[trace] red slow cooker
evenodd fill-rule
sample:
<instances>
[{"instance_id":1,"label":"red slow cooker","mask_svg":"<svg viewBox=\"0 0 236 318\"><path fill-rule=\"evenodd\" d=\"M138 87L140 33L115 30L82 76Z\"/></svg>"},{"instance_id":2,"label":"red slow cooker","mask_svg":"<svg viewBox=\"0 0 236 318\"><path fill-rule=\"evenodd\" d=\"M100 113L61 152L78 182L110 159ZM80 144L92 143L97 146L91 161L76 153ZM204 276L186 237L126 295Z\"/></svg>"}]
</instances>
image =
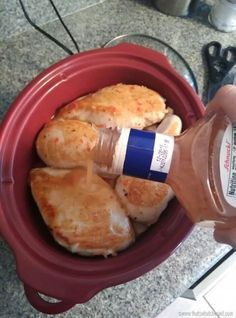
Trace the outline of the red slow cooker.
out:
<instances>
[{"instance_id":1,"label":"red slow cooker","mask_svg":"<svg viewBox=\"0 0 236 318\"><path fill-rule=\"evenodd\" d=\"M41 312L55 314L67 310L76 304L86 302L98 292L107 287L127 282L143 274L157 266L169 256L191 231L193 225L185 215L183 209L175 199L171 202L159 221L138 239L135 244L115 257L103 258L87 258L71 254L54 242L39 213L31 195L27 180L30 169L38 165L39 161L35 149L35 139L38 132L54 113L57 108L68 103L79 96L95 91L103 87L121 82L144 85L158 92L165 98L167 102L182 119L185 129L203 114L203 106L198 97L190 86L172 67L164 55L153 50L136 45L124 43L111 48L98 49L70 56L49 68L32 81L21 93L11 106L2 123L0 130L0 171L1 175L0 194L0 232L11 248L15 256L18 275L24 285L26 295L31 305ZM50 303L40 297L39 293L59 299L57 303Z\"/></svg>"}]
</instances>

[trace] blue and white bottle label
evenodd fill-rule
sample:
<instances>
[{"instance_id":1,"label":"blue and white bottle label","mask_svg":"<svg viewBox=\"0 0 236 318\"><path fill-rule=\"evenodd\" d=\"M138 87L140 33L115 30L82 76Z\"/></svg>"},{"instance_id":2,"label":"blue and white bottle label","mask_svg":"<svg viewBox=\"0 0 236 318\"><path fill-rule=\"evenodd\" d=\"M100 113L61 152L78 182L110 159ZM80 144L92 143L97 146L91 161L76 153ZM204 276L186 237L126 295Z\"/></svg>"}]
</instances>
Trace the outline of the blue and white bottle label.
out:
<instances>
[{"instance_id":1,"label":"blue and white bottle label","mask_svg":"<svg viewBox=\"0 0 236 318\"><path fill-rule=\"evenodd\" d=\"M167 176L169 171L173 153L174 145L174 137L152 132L133 129L122 129L120 137L116 146L113 162L112 171L117 174L122 174L156 181L165 182Z\"/></svg>"}]
</instances>

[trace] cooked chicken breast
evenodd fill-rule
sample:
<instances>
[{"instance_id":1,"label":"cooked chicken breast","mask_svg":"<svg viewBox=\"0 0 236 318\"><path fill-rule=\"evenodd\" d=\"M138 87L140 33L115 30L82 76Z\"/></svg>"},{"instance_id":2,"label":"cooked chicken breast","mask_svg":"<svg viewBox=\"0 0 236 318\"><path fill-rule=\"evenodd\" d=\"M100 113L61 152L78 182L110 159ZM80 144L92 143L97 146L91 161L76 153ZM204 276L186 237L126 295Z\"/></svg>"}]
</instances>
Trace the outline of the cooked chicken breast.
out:
<instances>
[{"instance_id":1,"label":"cooked chicken breast","mask_svg":"<svg viewBox=\"0 0 236 318\"><path fill-rule=\"evenodd\" d=\"M131 223L135 233L136 237L140 236L143 233L147 230L149 226L146 224L137 222L131 219Z\"/></svg>"},{"instance_id":2,"label":"cooked chicken breast","mask_svg":"<svg viewBox=\"0 0 236 318\"><path fill-rule=\"evenodd\" d=\"M176 115L172 114L165 117L163 120L158 126L156 130L156 132L162 133L168 135L174 136L178 136L181 132L182 128L182 122L180 118Z\"/></svg>"},{"instance_id":3,"label":"cooked chicken breast","mask_svg":"<svg viewBox=\"0 0 236 318\"><path fill-rule=\"evenodd\" d=\"M120 176L117 181L115 189L122 203L131 219L140 222L147 224L152 224L156 222L161 214L166 208L169 201L174 197L174 193L172 189L167 184L134 178L126 176ZM171 114L166 116L159 126L157 127L156 131L162 133L175 136L180 134L182 127L182 122L180 118L175 115Z\"/></svg>"},{"instance_id":4,"label":"cooked chicken breast","mask_svg":"<svg viewBox=\"0 0 236 318\"><path fill-rule=\"evenodd\" d=\"M145 127L144 130L146 130L156 132L157 130L157 128L159 124L159 123L160 122L156 123L150 126ZM165 120L166 117L174 114L174 112L172 108L168 107L166 108L166 112L165 116L162 121Z\"/></svg>"},{"instance_id":5,"label":"cooked chicken breast","mask_svg":"<svg viewBox=\"0 0 236 318\"><path fill-rule=\"evenodd\" d=\"M127 176L120 176L117 181L115 190L124 206L129 217L138 222L144 223L149 225L155 223L158 219L163 210L166 209L168 203L174 196L173 192L169 186L165 184L131 177Z\"/></svg>"},{"instance_id":6,"label":"cooked chicken breast","mask_svg":"<svg viewBox=\"0 0 236 318\"><path fill-rule=\"evenodd\" d=\"M58 243L74 253L88 256L113 254L128 247L134 240L134 232L129 220L116 195L112 188L104 181L96 175L92 176L90 184L86 184L86 170L81 169L67 170L47 168L38 168L32 170L30 174L30 181L32 193L45 222L50 229L55 239Z\"/></svg>"},{"instance_id":7,"label":"cooked chicken breast","mask_svg":"<svg viewBox=\"0 0 236 318\"><path fill-rule=\"evenodd\" d=\"M173 136L176 136L180 134L182 129L182 123L181 119L177 115L169 113L164 117L164 118L161 123L153 125L150 126L145 128L145 130L162 133L165 134Z\"/></svg>"},{"instance_id":8,"label":"cooked chicken breast","mask_svg":"<svg viewBox=\"0 0 236 318\"><path fill-rule=\"evenodd\" d=\"M124 127L142 129L145 127L161 121L167 112L165 105L164 99L156 92L143 86L135 85L117 84L101 89L94 93L77 99L59 110L59 111L55 118L77 119L93 123L99 127L111 128L120 127L120 128Z\"/></svg>"},{"instance_id":9,"label":"cooked chicken breast","mask_svg":"<svg viewBox=\"0 0 236 318\"><path fill-rule=\"evenodd\" d=\"M62 119L58 120L52 120L46 124L39 134L36 141L36 147L38 154L46 165L59 168L72 168L80 166L86 166L88 161L92 157L92 153L98 139L98 130L90 124L76 120L65 120Z\"/></svg>"}]
</instances>

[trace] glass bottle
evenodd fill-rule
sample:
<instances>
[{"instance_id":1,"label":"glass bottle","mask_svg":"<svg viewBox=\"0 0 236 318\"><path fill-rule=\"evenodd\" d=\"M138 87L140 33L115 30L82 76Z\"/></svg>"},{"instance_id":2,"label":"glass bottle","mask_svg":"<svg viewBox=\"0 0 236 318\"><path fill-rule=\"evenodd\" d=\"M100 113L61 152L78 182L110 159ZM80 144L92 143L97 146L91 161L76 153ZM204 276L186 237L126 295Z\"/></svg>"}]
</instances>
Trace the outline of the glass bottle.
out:
<instances>
[{"instance_id":1,"label":"glass bottle","mask_svg":"<svg viewBox=\"0 0 236 318\"><path fill-rule=\"evenodd\" d=\"M194 223L204 223L211 226L226 227L236 227L236 125L231 123L227 116L221 110L216 113L211 113L197 121L193 126L185 131L179 136L173 137L151 132L129 129L112 130L106 129L100 130L100 138L95 150L94 161L107 173L128 175L160 182L165 182L171 186L180 202L186 208L186 213Z\"/></svg>"}]
</instances>

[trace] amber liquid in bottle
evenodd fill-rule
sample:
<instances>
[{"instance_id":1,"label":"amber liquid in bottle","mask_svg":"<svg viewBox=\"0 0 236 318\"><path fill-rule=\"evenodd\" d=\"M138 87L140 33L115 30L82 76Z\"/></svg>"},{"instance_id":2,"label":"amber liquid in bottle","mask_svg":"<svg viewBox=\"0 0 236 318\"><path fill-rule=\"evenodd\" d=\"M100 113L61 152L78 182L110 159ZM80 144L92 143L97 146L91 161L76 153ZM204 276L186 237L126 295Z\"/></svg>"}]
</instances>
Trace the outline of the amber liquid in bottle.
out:
<instances>
[{"instance_id":1,"label":"amber liquid in bottle","mask_svg":"<svg viewBox=\"0 0 236 318\"><path fill-rule=\"evenodd\" d=\"M178 137L176 139L173 157L171 167L166 181L173 189L178 199L185 208L187 214L193 222L204 222L202 224L228 227L232 227L236 226L236 208L231 205L227 202L223 193L220 172L220 152L224 133L227 127L230 123L227 117L221 112L207 116L201 119L191 128Z\"/></svg>"},{"instance_id":2,"label":"amber liquid in bottle","mask_svg":"<svg viewBox=\"0 0 236 318\"><path fill-rule=\"evenodd\" d=\"M226 115L221 110L219 112L206 116L197 121L194 125L179 136L174 138L174 146L171 159L169 171L165 182L171 186L175 193L177 198L184 207L189 218L195 223L201 223L208 226L229 227L236 227L236 128L233 124L233 132L231 128L232 125ZM100 139L96 149L95 162L101 166L107 172L121 174L122 170L117 169L117 157L124 155L126 148L126 143L120 142L122 130L105 130L101 132ZM228 177L223 182L222 179L225 172ZM140 177L140 175L131 174L124 172L135 177ZM226 130L231 133L229 137L225 134ZM143 152L148 152L144 146ZM164 148L162 155L166 153ZM157 179L159 182L164 180Z\"/></svg>"}]
</instances>

